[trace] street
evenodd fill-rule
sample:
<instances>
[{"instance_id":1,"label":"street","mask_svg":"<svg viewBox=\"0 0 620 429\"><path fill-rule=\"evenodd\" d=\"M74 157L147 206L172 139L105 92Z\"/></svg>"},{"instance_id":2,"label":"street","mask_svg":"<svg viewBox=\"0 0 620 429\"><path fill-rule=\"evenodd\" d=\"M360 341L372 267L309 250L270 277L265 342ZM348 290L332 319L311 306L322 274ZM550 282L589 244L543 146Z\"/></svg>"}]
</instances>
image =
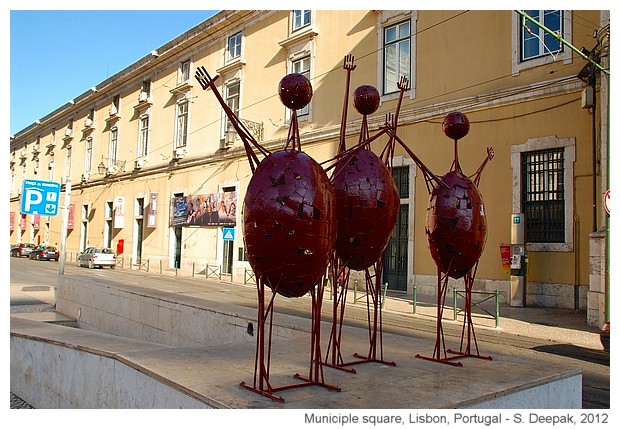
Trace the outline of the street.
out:
<instances>
[{"instance_id":1,"label":"street","mask_svg":"<svg viewBox=\"0 0 620 429\"><path fill-rule=\"evenodd\" d=\"M532 360L550 363L554 365L578 367L583 371L582 408L610 408L610 378L609 355L600 350L595 350L567 343L554 342L503 331L488 329L476 329L478 345L486 354L500 353L522 356ZM86 281L94 276L118 283L148 285L156 290L159 285L182 285L185 290L189 288L212 291L215 299L245 306L256 297L255 287L233 284L229 281L187 277L118 268L114 270L78 268L69 260L65 266L65 272L78 273ZM58 262L28 260L24 258L10 258L11 313L52 311L54 302L54 287L57 280ZM429 318L414 317L410 314L385 311L383 318L383 332L435 341L435 321ZM292 299L284 306L278 307L276 311L293 315L308 316L310 309L306 299ZM345 323L358 326L366 326L366 309L357 305L347 307ZM444 324L445 338L454 341L460 337L460 325ZM331 312L331 301L323 305L324 322L329 319ZM14 406L14 399L12 394L11 408L26 408L26 406Z\"/></svg>"}]
</instances>

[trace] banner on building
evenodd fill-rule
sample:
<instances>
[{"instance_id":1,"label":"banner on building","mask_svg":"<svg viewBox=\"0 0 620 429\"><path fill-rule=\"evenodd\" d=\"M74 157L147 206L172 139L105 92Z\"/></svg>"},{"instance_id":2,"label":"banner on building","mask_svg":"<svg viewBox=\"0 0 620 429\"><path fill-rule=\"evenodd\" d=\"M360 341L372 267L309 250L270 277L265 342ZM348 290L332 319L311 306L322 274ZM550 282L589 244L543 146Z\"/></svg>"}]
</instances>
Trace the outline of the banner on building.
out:
<instances>
[{"instance_id":1,"label":"banner on building","mask_svg":"<svg viewBox=\"0 0 620 429\"><path fill-rule=\"evenodd\" d=\"M68 220L67 225L67 230L73 230L74 226L74 209L75 205L73 204L69 204Z\"/></svg>"},{"instance_id":2,"label":"banner on building","mask_svg":"<svg viewBox=\"0 0 620 429\"><path fill-rule=\"evenodd\" d=\"M113 228L120 229L124 227L124 196L119 196L114 198L114 211L113 224Z\"/></svg>"},{"instance_id":3,"label":"banner on building","mask_svg":"<svg viewBox=\"0 0 620 429\"><path fill-rule=\"evenodd\" d=\"M221 193L197 195L171 197L170 226L219 226L234 227L236 223L237 191L230 191Z\"/></svg>"},{"instance_id":4,"label":"banner on building","mask_svg":"<svg viewBox=\"0 0 620 429\"><path fill-rule=\"evenodd\" d=\"M147 214L147 228L155 228L156 224L157 204L158 192L150 192L149 203Z\"/></svg>"},{"instance_id":5,"label":"banner on building","mask_svg":"<svg viewBox=\"0 0 620 429\"><path fill-rule=\"evenodd\" d=\"M34 214L33 217L33 228L36 230L40 229L40 215L38 214Z\"/></svg>"},{"instance_id":6,"label":"banner on building","mask_svg":"<svg viewBox=\"0 0 620 429\"><path fill-rule=\"evenodd\" d=\"M22 213L21 215L20 222L20 230L25 231L26 229L27 219L27 215Z\"/></svg>"},{"instance_id":7,"label":"banner on building","mask_svg":"<svg viewBox=\"0 0 620 429\"><path fill-rule=\"evenodd\" d=\"M10 212L10 231L14 231L15 217L15 212Z\"/></svg>"}]
</instances>

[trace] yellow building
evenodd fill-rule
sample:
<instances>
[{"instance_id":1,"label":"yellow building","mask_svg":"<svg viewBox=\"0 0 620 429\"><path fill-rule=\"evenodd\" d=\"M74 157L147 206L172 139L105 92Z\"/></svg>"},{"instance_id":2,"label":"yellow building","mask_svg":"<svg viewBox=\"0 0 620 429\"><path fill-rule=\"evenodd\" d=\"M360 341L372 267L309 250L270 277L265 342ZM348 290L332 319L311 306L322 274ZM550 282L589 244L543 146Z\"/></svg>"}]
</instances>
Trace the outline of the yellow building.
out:
<instances>
[{"instance_id":1,"label":"yellow building","mask_svg":"<svg viewBox=\"0 0 620 429\"><path fill-rule=\"evenodd\" d=\"M354 55L356 67L351 76L351 90L362 84L374 85L381 94L380 108L367 119L373 134L395 110L398 97L396 83L402 74L410 81L400 111L398 134L435 175L444 175L454 159L452 141L443 134L441 124L446 113L459 110L469 116L470 134L459 142L459 160L465 173L472 176L492 146L496 155L483 172L479 187L484 199L488 224L487 243L477 271L476 291L500 291L505 303L512 299L510 276L499 249L511 243L512 213L526 213L528 261L526 305L588 309L588 320L595 326L606 322L606 229L608 221L603 199L608 186L608 72L595 69L573 46L607 67L609 47L609 11L526 11L531 17L562 36L562 42L515 11L295 11L222 11L113 76L11 137L10 242L61 243L62 216L20 214L22 182L26 179L50 180L71 186L66 251L68 262L88 246L108 246L118 251L124 267L203 272L213 268L241 282L248 265L240 223L243 198L251 173L242 143L228 128L223 112L211 91L203 91L194 75L199 65L215 76L223 97L261 144L270 149L281 148L286 143L290 114L277 97L279 79L291 72L304 73L312 82L314 95L309 106L298 112L303 149L320 162L332 158L337 150L346 74L342 67L345 55ZM428 249L424 227L429 193L422 173L405 151L397 147L393 168L401 196L400 217L386 256L385 277L390 289L411 293L415 284L419 293L436 293L436 268ZM358 141L362 118L349 104L347 145ZM377 141L372 148L380 152L387 139Z\"/></svg>"}]
</instances>

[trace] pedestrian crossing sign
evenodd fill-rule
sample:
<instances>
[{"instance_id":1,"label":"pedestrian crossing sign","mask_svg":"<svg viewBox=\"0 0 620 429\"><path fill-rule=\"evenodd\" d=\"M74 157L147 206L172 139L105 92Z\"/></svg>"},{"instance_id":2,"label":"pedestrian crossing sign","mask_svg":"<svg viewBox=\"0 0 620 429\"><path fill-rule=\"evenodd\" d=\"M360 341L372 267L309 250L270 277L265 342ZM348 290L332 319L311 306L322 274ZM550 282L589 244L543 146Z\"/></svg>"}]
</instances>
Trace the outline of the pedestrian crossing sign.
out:
<instances>
[{"instance_id":1,"label":"pedestrian crossing sign","mask_svg":"<svg viewBox=\"0 0 620 429\"><path fill-rule=\"evenodd\" d=\"M233 241L234 239L235 232L234 228L223 228L223 240L228 241Z\"/></svg>"}]
</instances>

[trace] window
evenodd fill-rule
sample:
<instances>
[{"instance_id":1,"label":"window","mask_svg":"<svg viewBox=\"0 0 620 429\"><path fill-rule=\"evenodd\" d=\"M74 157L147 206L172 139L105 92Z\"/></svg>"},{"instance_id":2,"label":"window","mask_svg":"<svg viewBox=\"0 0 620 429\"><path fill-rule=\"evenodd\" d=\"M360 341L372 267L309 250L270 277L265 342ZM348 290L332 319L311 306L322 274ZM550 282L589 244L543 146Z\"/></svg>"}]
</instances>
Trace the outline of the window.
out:
<instances>
[{"instance_id":1,"label":"window","mask_svg":"<svg viewBox=\"0 0 620 429\"><path fill-rule=\"evenodd\" d=\"M574 182L575 138L559 138L555 136L529 138L525 143L511 146L512 181L514 185L512 210L515 214L521 212L525 214L526 239L529 251L570 252L574 250L574 225L573 221L574 205Z\"/></svg>"},{"instance_id":2,"label":"window","mask_svg":"<svg viewBox=\"0 0 620 429\"><path fill-rule=\"evenodd\" d=\"M311 21L311 10L293 10L293 25L292 29L295 31L303 27L310 25Z\"/></svg>"},{"instance_id":3,"label":"window","mask_svg":"<svg viewBox=\"0 0 620 429\"><path fill-rule=\"evenodd\" d=\"M141 92L147 95L145 96L148 97L151 95L151 80L147 79L142 82Z\"/></svg>"},{"instance_id":4,"label":"window","mask_svg":"<svg viewBox=\"0 0 620 429\"><path fill-rule=\"evenodd\" d=\"M115 127L110 130L109 153L108 155L109 159L109 166L112 166L116 164L118 151L118 128Z\"/></svg>"},{"instance_id":5,"label":"window","mask_svg":"<svg viewBox=\"0 0 620 429\"><path fill-rule=\"evenodd\" d=\"M408 20L384 28L383 47L383 94L387 94L399 91L397 84L401 76L404 76L411 81L410 71L411 69L411 28L410 21Z\"/></svg>"},{"instance_id":6,"label":"window","mask_svg":"<svg viewBox=\"0 0 620 429\"><path fill-rule=\"evenodd\" d=\"M310 55L302 58L294 60L292 63L292 72L301 74L305 76L306 78L310 79ZM300 116L309 115L310 107L310 103L303 108L297 111L297 115Z\"/></svg>"},{"instance_id":7,"label":"window","mask_svg":"<svg viewBox=\"0 0 620 429\"><path fill-rule=\"evenodd\" d=\"M555 62L561 62L567 65L572 63L572 50L566 49L553 37L542 30L538 26L527 20L524 21L521 15L515 12L511 12L512 20L512 75L518 75L521 71ZM572 10L543 10L539 11L525 10L527 14L554 31L558 31L567 43L573 43L572 36Z\"/></svg>"},{"instance_id":8,"label":"window","mask_svg":"<svg viewBox=\"0 0 620 429\"><path fill-rule=\"evenodd\" d=\"M135 217L138 218L142 218L144 215L144 198L136 198L135 203Z\"/></svg>"},{"instance_id":9,"label":"window","mask_svg":"<svg viewBox=\"0 0 620 429\"><path fill-rule=\"evenodd\" d=\"M550 34L528 20L523 20L520 33L521 35L521 61L525 61L547 55L552 55L561 51L563 48L558 40ZM563 36L563 13L559 10L525 10L525 13L549 29Z\"/></svg>"},{"instance_id":10,"label":"window","mask_svg":"<svg viewBox=\"0 0 620 429\"><path fill-rule=\"evenodd\" d=\"M565 222L564 171L564 148L521 153L522 194L522 211L525 215L526 223L526 241L542 243L564 243Z\"/></svg>"},{"instance_id":11,"label":"window","mask_svg":"<svg viewBox=\"0 0 620 429\"><path fill-rule=\"evenodd\" d=\"M85 155L84 168L84 172L87 173L91 173L92 169L93 146L93 141L92 137L88 137L86 141Z\"/></svg>"},{"instance_id":12,"label":"window","mask_svg":"<svg viewBox=\"0 0 620 429\"><path fill-rule=\"evenodd\" d=\"M404 167L394 167L392 170L392 175L397 188L399 193L399 198L404 199L409 198L409 165Z\"/></svg>"},{"instance_id":13,"label":"window","mask_svg":"<svg viewBox=\"0 0 620 429\"><path fill-rule=\"evenodd\" d=\"M188 60L182 61L179 68L178 81L178 83L182 83L188 81L190 78L190 68L191 62L188 58Z\"/></svg>"},{"instance_id":14,"label":"window","mask_svg":"<svg viewBox=\"0 0 620 429\"><path fill-rule=\"evenodd\" d=\"M183 147L187 147L188 127L188 110L189 104L187 99L182 99L177 105L176 137L175 140L175 148Z\"/></svg>"},{"instance_id":15,"label":"window","mask_svg":"<svg viewBox=\"0 0 620 429\"><path fill-rule=\"evenodd\" d=\"M236 80L231 82L226 85L226 104L233 112L239 118L239 96L241 84L240 80ZM222 109L222 125L223 125L221 138L226 138L226 134L225 134L228 129L230 122Z\"/></svg>"},{"instance_id":16,"label":"window","mask_svg":"<svg viewBox=\"0 0 620 429\"><path fill-rule=\"evenodd\" d=\"M149 127L149 115L144 115L140 117L139 133L138 148L138 157L146 157L148 154Z\"/></svg>"},{"instance_id":17,"label":"window","mask_svg":"<svg viewBox=\"0 0 620 429\"><path fill-rule=\"evenodd\" d=\"M65 161L64 175L66 178L70 178L71 172L71 163L72 151L71 147L67 148L67 149Z\"/></svg>"},{"instance_id":18,"label":"window","mask_svg":"<svg viewBox=\"0 0 620 429\"><path fill-rule=\"evenodd\" d=\"M120 111L120 95L115 95L113 98L109 113L111 117L112 116L118 114Z\"/></svg>"},{"instance_id":19,"label":"window","mask_svg":"<svg viewBox=\"0 0 620 429\"><path fill-rule=\"evenodd\" d=\"M240 32L233 35L228 38L227 60L231 60L240 56L241 55L241 51L242 33Z\"/></svg>"}]
</instances>

